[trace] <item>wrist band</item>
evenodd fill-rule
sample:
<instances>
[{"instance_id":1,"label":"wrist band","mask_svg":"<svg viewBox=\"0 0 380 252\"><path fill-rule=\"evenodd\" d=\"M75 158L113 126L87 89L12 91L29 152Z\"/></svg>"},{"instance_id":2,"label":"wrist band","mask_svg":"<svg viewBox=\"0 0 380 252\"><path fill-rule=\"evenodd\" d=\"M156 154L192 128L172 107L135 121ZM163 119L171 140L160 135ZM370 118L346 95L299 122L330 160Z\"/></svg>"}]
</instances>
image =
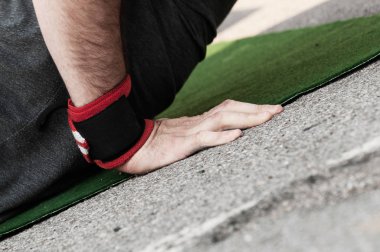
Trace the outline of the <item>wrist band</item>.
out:
<instances>
[{"instance_id":1,"label":"wrist band","mask_svg":"<svg viewBox=\"0 0 380 252\"><path fill-rule=\"evenodd\" d=\"M77 144L82 154L87 162L96 164L102 168L107 169L111 169L120 166L126 162L142 147L149 137L154 127L154 120L143 119L136 115L128 100L128 97L131 90L131 80L129 74L119 85L94 101L81 107L75 107L70 98L68 101L68 118L69 124Z\"/></svg>"}]
</instances>

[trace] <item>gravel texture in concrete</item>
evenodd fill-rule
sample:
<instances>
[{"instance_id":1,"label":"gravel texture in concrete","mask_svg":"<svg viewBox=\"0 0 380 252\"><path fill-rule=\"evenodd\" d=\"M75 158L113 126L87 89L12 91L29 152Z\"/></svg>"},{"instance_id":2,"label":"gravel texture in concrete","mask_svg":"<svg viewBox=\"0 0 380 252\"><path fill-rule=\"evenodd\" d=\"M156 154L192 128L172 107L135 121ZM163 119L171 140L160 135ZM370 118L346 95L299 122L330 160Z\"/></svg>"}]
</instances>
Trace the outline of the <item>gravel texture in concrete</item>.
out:
<instances>
[{"instance_id":1,"label":"gravel texture in concrete","mask_svg":"<svg viewBox=\"0 0 380 252\"><path fill-rule=\"evenodd\" d=\"M380 61L376 61L357 72L305 96L288 105L285 112L266 124L246 131L244 136L231 144L203 151L187 159L145 176L137 177L81 203L22 232L1 242L0 250L13 251L162 251L249 250L254 247L260 250L274 251L280 247L284 251L342 250L346 251L374 249L378 246L378 222L380 169ZM362 15L367 5L355 6L357 15ZM288 29L302 21L290 21L293 16L289 15ZM228 26L224 33L233 28L236 24ZM376 1L364 1L376 5ZM318 22L327 21L323 17ZM354 225L353 230L347 230ZM355 1L341 1L351 3ZM336 20L342 17L337 15Z\"/></svg>"},{"instance_id":2,"label":"gravel texture in concrete","mask_svg":"<svg viewBox=\"0 0 380 252\"><path fill-rule=\"evenodd\" d=\"M270 215L272 211L285 212L293 209L324 205L329 200L335 202L359 193L375 189L380 185L379 169L380 139L380 108L378 102L380 98L380 60L363 69L337 82L301 98L286 108L286 112L265 125L246 131L244 137L228 145L207 150L149 175L136 178L105 192L2 242L0 249L41 250L94 250L101 251L114 250L118 251L159 250L180 250L208 246L224 240L256 218ZM369 163L365 170L356 164Z\"/></svg>"},{"instance_id":3,"label":"gravel texture in concrete","mask_svg":"<svg viewBox=\"0 0 380 252\"><path fill-rule=\"evenodd\" d=\"M280 218L273 214L262 219L257 219L251 222L241 230L226 240L210 246L192 248L191 251L213 251L217 252L222 251L266 251L270 252L275 251L335 251L350 252L361 251L374 252L379 251L380 241L380 190L363 194L338 204L320 206L307 211L303 210L295 211ZM361 167L365 169L370 167L374 168L380 164L380 159L378 158Z\"/></svg>"}]
</instances>

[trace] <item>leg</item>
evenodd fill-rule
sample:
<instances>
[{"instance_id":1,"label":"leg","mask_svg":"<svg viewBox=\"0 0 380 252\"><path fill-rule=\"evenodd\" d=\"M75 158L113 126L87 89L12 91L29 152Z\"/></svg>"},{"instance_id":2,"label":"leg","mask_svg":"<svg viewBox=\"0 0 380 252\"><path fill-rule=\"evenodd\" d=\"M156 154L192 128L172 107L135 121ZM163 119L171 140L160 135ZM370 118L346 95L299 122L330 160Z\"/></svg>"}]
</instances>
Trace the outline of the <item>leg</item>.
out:
<instances>
[{"instance_id":1,"label":"leg","mask_svg":"<svg viewBox=\"0 0 380 252\"><path fill-rule=\"evenodd\" d=\"M0 110L0 143L1 147L0 160L0 220L18 212L17 208L22 209L27 203L39 201L70 186L72 182L96 170L85 163L74 142L67 126L66 103L68 96L61 78L43 41L31 3L19 0L0 3L1 13L9 13L9 16L3 15L0 20L0 32L3 36L0 49L0 103L2 110ZM186 2L163 1L158 4L148 0L124 1L124 15L123 22L124 42L131 73L135 80L133 92L134 105L146 116L152 117L167 107L198 62L203 59L206 46L214 38L216 28L233 4L219 5L217 0L205 4L201 1L193 2L190 5ZM28 32L15 34L15 30ZM19 17L15 21L14 16Z\"/></svg>"},{"instance_id":2,"label":"leg","mask_svg":"<svg viewBox=\"0 0 380 252\"><path fill-rule=\"evenodd\" d=\"M0 47L0 169L0 222L6 218L16 213L18 207L22 207L29 203L35 203L51 195L68 187L82 178L97 171L96 168L90 168L79 154L73 141L70 130L67 126L66 107L68 95L61 78L51 58L42 38L31 1L14 0L0 2L0 32L1 36Z\"/></svg>"},{"instance_id":3,"label":"leg","mask_svg":"<svg viewBox=\"0 0 380 252\"><path fill-rule=\"evenodd\" d=\"M147 0L123 2L122 27L127 60L134 82L134 87L131 97L136 110L146 117L153 117L169 106L178 92L198 63L204 59L206 47L215 37L217 28L230 11L236 0L174 0L166 0L158 2Z\"/></svg>"}]
</instances>

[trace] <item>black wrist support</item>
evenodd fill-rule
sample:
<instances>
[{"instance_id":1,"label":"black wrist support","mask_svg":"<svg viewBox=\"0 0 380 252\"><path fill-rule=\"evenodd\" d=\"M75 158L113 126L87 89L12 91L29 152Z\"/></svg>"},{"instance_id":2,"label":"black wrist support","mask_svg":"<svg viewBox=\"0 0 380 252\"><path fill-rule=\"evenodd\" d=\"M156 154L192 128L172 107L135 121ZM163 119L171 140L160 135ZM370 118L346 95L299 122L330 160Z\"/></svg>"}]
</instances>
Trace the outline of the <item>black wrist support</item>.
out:
<instances>
[{"instance_id":1,"label":"black wrist support","mask_svg":"<svg viewBox=\"0 0 380 252\"><path fill-rule=\"evenodd\" d=\"M136 115L128 100L128 96L131 88L131 81L129 75L123 82L107 93L96 100L82 107L75 107L70 99L68 105L69 124L72 130L77 143L83 155L88 162L93 162L105 169L111 169L121 165L130 159L142 146L148 138L153 128L154 121L150 120L145 120Z\"/></svg>"}]
</instances>

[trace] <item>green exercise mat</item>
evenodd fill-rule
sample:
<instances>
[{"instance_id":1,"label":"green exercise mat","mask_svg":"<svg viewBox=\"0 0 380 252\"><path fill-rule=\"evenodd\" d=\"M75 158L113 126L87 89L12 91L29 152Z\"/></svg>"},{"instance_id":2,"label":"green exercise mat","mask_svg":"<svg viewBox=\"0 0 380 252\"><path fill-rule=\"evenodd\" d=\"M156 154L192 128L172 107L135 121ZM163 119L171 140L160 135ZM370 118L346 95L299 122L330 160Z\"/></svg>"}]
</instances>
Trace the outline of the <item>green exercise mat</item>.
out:
<instances>
[{"instance_id":1,"label":"green exercise mat","mask_svg":"<svg viewBox=\"0 0 380 252\"><path fill-rule=\"evenodd\" d=\"M371 17L355 19L311 28L301 29L253 37L236 41L216 44L209 47L207 59L198 66L176 98L173 104L158 117L176 117L186 115L194 115L204 112L228 98L248 102L260 104L271 104L284 103L304 93L326 84L344 74L349 72L371 60L380 54L380 15ZM0 237L22 228L71 206L132 177L113 171L109 172L103 171L85 180L66 191L49 199L30 209L0 224Z\"/></svg>"}]
</instances>

